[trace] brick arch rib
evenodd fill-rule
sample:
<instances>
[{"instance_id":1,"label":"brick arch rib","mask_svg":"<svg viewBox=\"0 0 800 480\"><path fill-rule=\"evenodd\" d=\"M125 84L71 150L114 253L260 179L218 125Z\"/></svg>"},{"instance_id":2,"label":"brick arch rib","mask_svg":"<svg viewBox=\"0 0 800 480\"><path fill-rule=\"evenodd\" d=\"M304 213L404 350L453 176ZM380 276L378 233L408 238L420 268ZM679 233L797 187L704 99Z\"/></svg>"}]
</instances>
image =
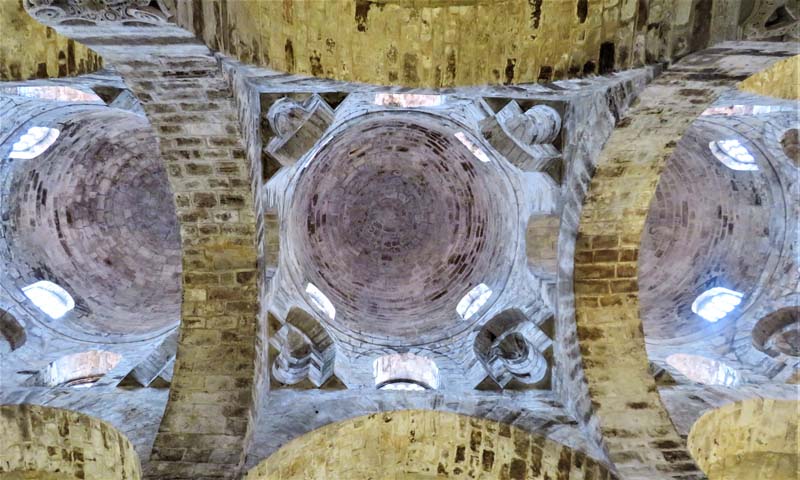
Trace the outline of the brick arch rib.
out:
<instances>
[{"instance_id":1,"label":"brick arch rib","mask_svg":"<svg viewBox=\"0 0 800 480\"><path fill-rule=\"evenodd\" d=\"M187 32L171 24L146 27L104 26L59 27L60 32L95 48L117 70L140 101L156 133L162 157L173 191L181 232L183 275L183 294L180 336L174 375L168 403L145 474L152 478L188 479L235 478L242 465L253 403L254 361L257 310L255 216L246 156L241 146L235 102L212 52Z\"/></svg>"}]
</instances>

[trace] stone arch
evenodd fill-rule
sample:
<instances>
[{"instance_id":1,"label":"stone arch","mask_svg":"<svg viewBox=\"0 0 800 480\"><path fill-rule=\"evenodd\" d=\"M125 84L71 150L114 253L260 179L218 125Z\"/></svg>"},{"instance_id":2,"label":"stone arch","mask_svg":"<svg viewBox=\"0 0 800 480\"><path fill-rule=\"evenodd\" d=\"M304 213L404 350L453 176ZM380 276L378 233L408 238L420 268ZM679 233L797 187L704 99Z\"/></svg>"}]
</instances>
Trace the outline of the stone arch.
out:
<instances>
[{"instance_id":1,"label":"stone arch","mask_svg":"<svg viewBox=\"0 0 800 480\"><path fill-rule=\"evenodd\" d=\"M3 440L3 447L0 451L0 478L17 480L29 478L55 480L81 479L92 480L139 480L141 476L140 462L132 444L123 434L107 423L92 417L67 410L31 405L1 405L0 410L0 436Z\"/></svg>"},{"instance_id":2,"label":"stone arch","mask_svg":"<svg viewBox=\"0 0 800 480\"><path fill-rule=\"evenodd\" d=\"M800 458L798 442L798 413L800 406L799 401L756 398L730 404L708 412L694 423L688 437L688 447L693 457L711 480L764 478L781 479L797 478L800 474Z\"/></svg>"},{"instance_id":3,"label":"stone arch","mask_svg":"<svg viewBox=\"0 0 800 480\"><path fill-rule=\"evenodd\" d=\"M241 146L236 108L228 82L223 78L211 50L197 45L186 46L194 36L172 24L162 23L146 28L146 35L135 25L116 24L103 27L55 25L56 30L95 49L114 65L140 102L157 135L160 152L172 190L181 234L182 274L182 301L180 333L171 392L148 465L154 474L184 478L231 475L242 464L253 403L253 385L257 378L265 378L254 360L258 291L255 214L246 154ZM145 45L138 43L137 38L146 38ZM201 472L194 463L204 464Z\"/></svg>"},{"instance_id":4,"label":"stone arch","mask_svg":"<svg viewBox=\"0 0 800 480\"><path fill-rule=\"evenodd\" d=\"M84 45L62 35L53 32L30 17L23 7L22 0L13 0L0 3L0 29L3 33L3 40L0 45L0 81L19 80L73 76L93 72L102 67L102 58L95 52Z\"/></svg>"},{"instance_id":5,"label":"stone arch","mask_svg":"<svg viewBox=\"0 0 800 480\"><path fill-rule=\"evenodd\" d=\"M16 318L9 311L0 308L0 333L7 343L10 351L14 351L24 345L27 340L27 335L24 328Z\"/></svg>"},{"instance_id":6,"label":"stone arch","mask_svg":"<svg viewBox=\"0 0 800 480\"><path fill-rule=\"evenodd\" d=\"M246 62L292 73L349 81L413 87L446 87L470 85L546 82L660 62L706 46L709 40L709 23L722 23L719 14L711 15L711 4L704 4L692 15L689 1L681 14L662 15L659 8L625 3L602 6L590 2L560 1L527 2L514 0L460 1L433 0L349 1L329 2L330 8L321 10L303 2L293 2L292 8L284 8L282 2L196 1L179 1L175 22L193 31L211 47ZM306 22L308 35L290 27L302 18ZM452 32L453 37L441 42L433 32ZM573 42L550 42L543 39L562 37L579 39ZM261 33L266 31L276 32L268 41ZM211 12L225 11L221 18ZM669 31L670 35L653 33Z\"/></svg>"},{"instance_id":7,"label":"stone arch","mask_svg":"<svg viewBox=\"0 0 800 480\"><path fill-rule=\"evenodd\" d=\"M455 479L482 478L507 478L529 480L549 478L618 478L601 464L558 443L502 423L450 413L418 410L407 410L368 415L325 426L293 440L250 471L246 476L247 480L322 478L451 478ZM339 457L331 447L331 438L339 444L354 446ZM316 452L311 458L307 452Z\"/></svg>"},{"instance_id":8,"label":"stone arch","mask_svg":"<svg viewBox=\"0 0 800 480\"><path fill-rule=\"evenodd\" d=\"M640 239L648 211L661 171L688 127L721 92L736 85L737 79L766 67L792 53L777 50L767 57L748 56L748 62L725 66L720 60L729 54L736 54L734 49L709 51L688 56L649 85L639 97L639 101L618 124L605 146L599 159L582 208L574 257L575 265L574 286L577 334L592 407L582 420L598 428L596 435L599 443L605 442L610 457L624 477L670 478L673 472L687 473L695 470L684 446L661 402L654 380L648 369L648 362L639 310L639 286L637 278ZM714 80L710 81L696 71L700 63L707 68L717 68ZM636 450L636 456L627 453Z\"/></svg>"}]
</instances>

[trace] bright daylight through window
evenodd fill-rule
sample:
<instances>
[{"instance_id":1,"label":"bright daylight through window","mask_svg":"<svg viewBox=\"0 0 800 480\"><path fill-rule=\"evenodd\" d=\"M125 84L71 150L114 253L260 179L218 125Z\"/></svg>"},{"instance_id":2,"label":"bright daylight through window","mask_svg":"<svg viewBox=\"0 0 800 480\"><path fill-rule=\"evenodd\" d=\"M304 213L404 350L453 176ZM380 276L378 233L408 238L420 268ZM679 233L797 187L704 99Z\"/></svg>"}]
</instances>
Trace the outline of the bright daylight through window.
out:
<instances>
[{"instance_id":1,"label":"bright daylight through window","mask_svg":"<svg viewBox=\"0 0 800 480\"><path fill-rule=\"evenodd\" d=\"M739 140L733 139L725 140L715 141L709 142L709 147L716 158L728 167L734 170L745 171L757 171L758 167L753 156L749 151Z\"/></svg>"},{"instance_id":2,"label":"bright daylight through window","mask_svg":"<svg viewBox=\"0 0 800 480\"><path fill-rule=\"evenodd\" d=\"M10 158L23 159L31 159L36 157L41 154L54 143L60 134L59 130L46 127L31 127L17 142L12 145L12 151L9 155Z\"/></svg>"},{"instance_id":3,"label":"bright daylight through window","mask_svg":"<svg viewBox=\"0 0 800 480\"><path fill-rule=\"evenodd\" d=\"M721 287L714 287L699 295L693 303L691 308L693 312L710 322L716 322L723 318L740 304L744 294Z\"/></svg>"},{"instance_id":4,"label":"bright daylight through window","mask_svg":"<svg viewBox=\"0 0 800 480\"><path fill-rule=\"evenodd\" d=\"M23 292L28 299L38 308L49 316L54 319L60 318L73 309L75 305L73 298L61 287L49 281L40 281L23 288Z\"/></svg>"},{"instance_id":5,"label":"bright daylight through window","mask_svg":"<svg viewBox=\"0 0 800 480\"><path fill-rule=\"evenodd\" d=\"M318 308L323 311L330 320L334 320L336 312L335 308L326 295L322 292L313 284L309 283L306 287L306 292L310 297L313 304Z\"/></svg>"},{"instance_id":6,"label":"bright daylight through window","mask_svg":"<svg viewBox=\"0 0 800 480\"><path fill-rule=\"evenodd\" d=\"M468 292L458 303L456 309L458 314L465 320L469 319L479 311L492 295L492 291L489 287L482 283L481 283Z\"/></svg>"}]
</instances>

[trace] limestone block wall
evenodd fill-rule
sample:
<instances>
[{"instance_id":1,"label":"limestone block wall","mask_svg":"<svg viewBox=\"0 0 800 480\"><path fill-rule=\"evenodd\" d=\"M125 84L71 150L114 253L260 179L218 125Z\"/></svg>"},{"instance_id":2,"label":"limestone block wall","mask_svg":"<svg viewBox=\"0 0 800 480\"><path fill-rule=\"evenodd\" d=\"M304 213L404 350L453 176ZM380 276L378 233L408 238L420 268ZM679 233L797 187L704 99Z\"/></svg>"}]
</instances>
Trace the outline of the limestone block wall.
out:
<instances>
[{"instance_id":1,"label":"limestone block wall","mask_svg":"<svg viewBox=\"0 0 800 480\"><path fill-rule=\"evenodd\" d=\"M0 3L0 81L21 80L40 78L73 76L93 72L102 67L102 59L98 54L82 44L58 34L50 28L40 24L28 15L22 5L22 0L5 0Z\"/></svg>"},{"instance_id":2,"label":"limestone block wall","mask_svg":"<svg viewBox=\"0 0 800 480\"><path fill-rule=\"evenodd\" d=\"M727 405L704 415L694 424L688 438L688 446L692 455L711 480L738 479L788 479L800 477L800 459L798 421L800 401L778 400L757 398Z\"/></svg>"},{"instance_id":3,"label":"limestone block wall","mask_svg":"<svg viewBox=\"0 0 800 480\"><path fill-rule=\"evenodd\" d=\"M0 405L0 437L2 444L0 451L0 476L3 480L24 478L107 480L137 480L141 478L139 459L132 445L124 435L108 424L94 418L66 410L30 405Z\"/></svg>"},{"instance_id":4,"label":"limestone block wall","mask_svg":"<svg viewBox=\"0 0 800 480\"><path fill-rule=\"evenodd\" d=\"M767 69L751 76L740 83L739 88L743 91L769 96L793 100L800 99L800 55L796 55L776 63Z\"/></svg>"},{"instance_id":5,"label":"limestone block wall","mask_svg":"<svg viewBox=\"0 0 800 480\"><path fill-rule=\"evenodd\" d=\"M256 0L178 0L176 22L193 31L212 48L234 56L243 61L283 71L353 81L391 85L442 87L464 85L542 82L632 67L672 58L706 47L709 42L735 38L740 0L667 0L602 2L586 0L337 0L322 2L310 0L261 1Z\"/></svg>"},{"instance_id":6,"label":"limestone block wall","mask_svg":"<svg viewBox=\"0 0 800 480\"><path fill-rule=\"evenodd\" d=\"M475 479L505 479L514 480L589 478L598 480L618 478L602 466L584 455L559 444L501 423L442 412L411 410L369 415L326 426L305 435L288 444L248 473L246 480L279 479L283 480L313 478L319 480L380 478L386 479L431 478Z\"/></svg>"}]
</instances>

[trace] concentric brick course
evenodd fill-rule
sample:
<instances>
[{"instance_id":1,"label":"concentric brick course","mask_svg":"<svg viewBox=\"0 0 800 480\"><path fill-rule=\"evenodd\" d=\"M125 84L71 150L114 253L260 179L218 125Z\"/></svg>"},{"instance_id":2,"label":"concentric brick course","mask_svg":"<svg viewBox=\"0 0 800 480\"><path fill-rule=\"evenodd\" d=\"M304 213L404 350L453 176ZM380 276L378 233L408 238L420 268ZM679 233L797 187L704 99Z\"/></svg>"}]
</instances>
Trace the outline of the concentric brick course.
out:
<instances>
[{"instance_id":1,"label":"concentric brick course","mask_svg":"<svg viewBox=\"0 0 800 480\"><path fill-rule=\"evenodd\" d=\"M151 337L174 327L179 320L180 290L180 248L178 224L164 166L160 161L153 131L144 118L134 114L100 106L57 108L42 102L30 101L3 115L26 120L16 131L25 131L29 126L46 125L60 130L59 137L51 147L34 159L9 162L0 211L3 237L7 245L2 254L15 287L21 288L40 280L52 281L66 290L76 301L77 309L66 316L64 329L45 319L47 323L68 336L110 336L127 341ZM48 112L37 114L26 107Z\"/></svg>"},{"instance_id":2,"label":"concentric brick course","mask_svg":"<svg viewBox=\"0 0 800 480\"><path fill-rule=\"evenodd\" d=\"M441 120L437 124L420 114L387 114L367 117L332 134L331 138L309 161L295 190L286 242L298 264L296 274L308 275L295 280L314 283L336 306L336 317L329 322L333 327L360 336L399 345L441 340L467 328L477 318L461 319L455 307L467 292L480 283L498 291L503 290L513 256L514 242L502 240L515 233L517 199L502 167L496 162L482 163L456 139L457 127Z\"/></svg>"}]
</instances>

